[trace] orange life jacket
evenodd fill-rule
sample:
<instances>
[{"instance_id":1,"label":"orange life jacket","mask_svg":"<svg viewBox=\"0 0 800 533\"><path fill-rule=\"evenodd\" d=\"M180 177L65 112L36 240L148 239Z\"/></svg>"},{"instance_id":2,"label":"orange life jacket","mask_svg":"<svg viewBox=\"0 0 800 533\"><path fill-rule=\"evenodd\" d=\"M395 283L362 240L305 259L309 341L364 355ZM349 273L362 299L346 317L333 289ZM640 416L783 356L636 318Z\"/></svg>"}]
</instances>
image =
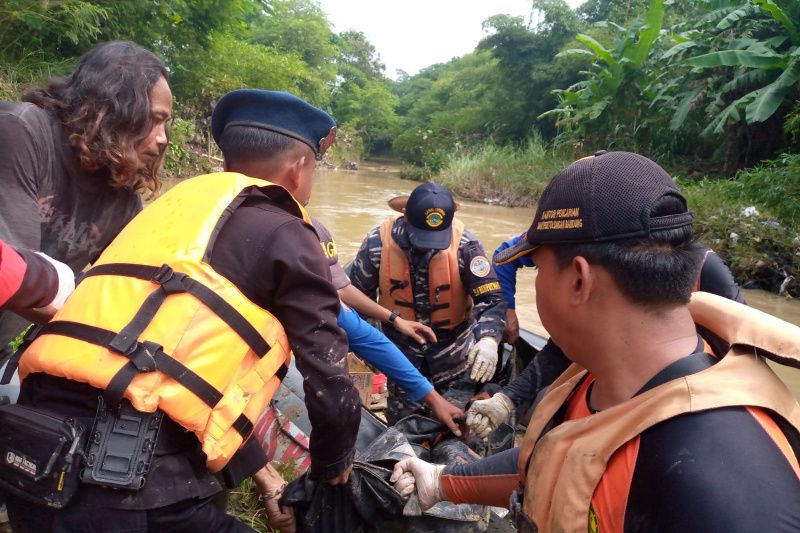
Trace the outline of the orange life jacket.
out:
<instances>
[{"instance_id":1,"label":"orange life jacket","mask_svg":"<svg viewBox=\"0 0 800 533\"><path fill-rule=\"evenodd\" d=\"M551 386L536 410L526 433L520 455L520 479L524 481L523 512L541 531L578 532L587 530L592 497L612 455L626 443L655 424L682 414L730 406L756 407L767 410L782 418L800 432L800 406L793 395L757 353L794 366L800 366L800 328L748 307L711 294L700 292L693 294L689 308L696 323L710 330L733 346L720 362L703 371L662 384L612 408L582 418L562 422L546 431L587 375L587 371L573 364Z\"/></svg>"},{"instance_id":2,"label":"orange life jacket","mask_svg":"<svg viewBox=\"0 0 800 533\"><path fill-rule=\"evenodd\" d=\"M464 229L463 223L457 219L452 220L452 238L449 248L434 253L428 265L428 284L431 309L430 316L431 326L435 328L451 329L463 323L468 318L471 307L471 301L462 283L458 262L458 253L459 245ZM381 250L381 257L379 273L379 304L388 309L397 310L402 318L414 321L418 320L415 307L409 261L407 255L394 240L391 235L393 226L399 216L392 216L380 226Z\"/></svg>"},{"instance_id":3,"label":"orange life jacket","mask_svg":"<svg viewBox=\"0 0 800 533\"><path fill-rule=\"evenodd\" d=\"M81 382L103 389L112 402L125 396L135 408L146 413L161 409L166 415L197 436L206 455L208 468L214 473L224 467L249 434L284 377L291 354L284 328L272 314L251 301L229 280L215 271L207 262L219 228L244 198L244 190L255 187L267 190L280 186L234 173L216 173L189 179L177 185L136 216L108 247L58 313L22 355L19 366L21 379L37 371ZM309 223L305 210L294 202L295 213Z\"/></svg>"}]
</instances>

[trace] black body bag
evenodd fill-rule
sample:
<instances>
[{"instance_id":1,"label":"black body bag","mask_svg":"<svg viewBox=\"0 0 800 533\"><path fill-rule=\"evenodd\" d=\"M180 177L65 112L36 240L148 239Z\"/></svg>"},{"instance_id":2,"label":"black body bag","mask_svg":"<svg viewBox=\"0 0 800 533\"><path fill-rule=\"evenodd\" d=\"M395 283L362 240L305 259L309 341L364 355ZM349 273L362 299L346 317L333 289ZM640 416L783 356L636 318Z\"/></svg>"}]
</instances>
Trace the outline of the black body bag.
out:
<instances>
[{"instance_id":1,"label":"black body bag","mask_svg":"<svg viewBox=\"0 0 800 533\"><path fill-rule=\"evenodd\" d=\"M44 410L16 404L0 406L0 490L48 507L59 509L67 505L78 488L86 437L85 427L72 419L58 416Z\"/></svg>"}]
</instances>

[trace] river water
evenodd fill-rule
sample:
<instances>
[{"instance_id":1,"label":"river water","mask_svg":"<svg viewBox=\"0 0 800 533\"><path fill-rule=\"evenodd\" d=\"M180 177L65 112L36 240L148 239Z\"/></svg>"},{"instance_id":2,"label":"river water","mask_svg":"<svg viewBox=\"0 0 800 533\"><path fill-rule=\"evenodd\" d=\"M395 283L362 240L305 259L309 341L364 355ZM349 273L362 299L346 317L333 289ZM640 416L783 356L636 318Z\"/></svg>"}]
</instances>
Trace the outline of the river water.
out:
<instances>
[{"instance_id":1,"label":"river water","mask_svg":"<svg viewBox=\"0 0 800 533\"><path fill-rule=\"evenodd\" d=\"M419 183L401 179L394 167L368 163L356 172L317 170L312 197L308 207L310 213L321 220L328 227L336 241L341 261L345 264L353 258L367 232L395 213L387 206L387 201L394 196L409 193ZM459 200L458 217L478 236L489 256L500 243L529 228L533 213L532 208L509 208ZM517 286L517 313L522 327L546 335L536 312L534 287L535 269L523 269L519 272ZM800 300L788 300L764 291L747 290L744 295L750 305L800 326ZM800 399L800 371L774 365L780 376Z\"/></svg>"}]
</instances>

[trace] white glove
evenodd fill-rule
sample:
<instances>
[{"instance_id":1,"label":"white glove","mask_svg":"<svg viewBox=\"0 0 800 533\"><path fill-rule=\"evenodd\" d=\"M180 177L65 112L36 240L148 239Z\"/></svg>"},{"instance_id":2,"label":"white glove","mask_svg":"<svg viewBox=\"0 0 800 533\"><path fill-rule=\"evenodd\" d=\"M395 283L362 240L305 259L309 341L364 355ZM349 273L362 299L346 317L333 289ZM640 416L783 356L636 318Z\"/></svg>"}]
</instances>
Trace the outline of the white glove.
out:
<instances>
[{"instance_id":1,"label":"white glove","mask_svg":"<svg viewBox=\"0 0 800 533\"><path fill-rule=\"evenodd\" d=\"M470 350L468 356L468 365L471 365L470 379L478 383L482 383L487 381L493 376L497 364L498 354L498 343L494 338L488 337L481 337Z\"/></svg>"},{"instance_id":2,"label":"white glove","mask_svg":"<svg viewBox=\"0 0 800 533\"><path fill-rule=\"evenodd\" d=\"M70 267L63 263L52 258L41 252L34 252L49 262L56 270L58 281L58 289L53 301L44 307L51 306L57 310L61 308L67 298L73 291L75 287L75 276Z\"/></svg>"},{"instance_id":3,"label":"white glove","mask_svg":"<svg viewBox=\"0 0 800 533\"><path fill-rule=\"evenodd\" d=\"M498 392L490 398L485 400L478 400L472 403L466 414L466 424L471 428L469 429L480 438L485 439L499 427L499 425L508 421L514 406L513 402L504 394Z\"/></svg>"},{"instance_id":4,"label":"white glove","mask_svg":"<svg viewBox=\"0 0 800 533\"><path fill-rule=\"evenodd\" d=\"M395 490L405 499L411 496L416 489L421 510L427 510L444 499L440 479L445 466L428 463L418 458L414 457L400 461L395 466L390 481L394 486Z\"/></svg>"}]
</instances>

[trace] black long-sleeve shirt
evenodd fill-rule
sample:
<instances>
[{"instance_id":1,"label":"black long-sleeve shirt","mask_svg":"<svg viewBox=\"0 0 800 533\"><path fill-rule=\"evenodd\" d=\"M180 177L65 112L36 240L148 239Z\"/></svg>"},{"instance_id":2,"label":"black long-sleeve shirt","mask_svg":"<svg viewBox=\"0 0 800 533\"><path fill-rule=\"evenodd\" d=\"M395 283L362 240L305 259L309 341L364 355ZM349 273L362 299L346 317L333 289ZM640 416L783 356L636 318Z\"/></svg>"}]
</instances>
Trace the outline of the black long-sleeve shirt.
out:
<instances>
[{"instance_id":1,"label":"black long-sleeve shirt","mask_svg":"<svg viewBox=\"0 0 800 533\"><path fill-rule=\"evenodd\" d=\"M330 269L320 247L320 240L314 230L275 201L257 190L252 192L221 229L210 259L211 266L228 278L248 297L274 314L286 331L298 368L305 378L304 384L306 403L312 428L310 447L312 459L311 475L329 478L341 473L351 460L360 418L360 400L346 370L347 339L337 324L340 297L331 283ZM283 197L283 205L292 205L289 197Z\"/></svg>"}]
</instances>

